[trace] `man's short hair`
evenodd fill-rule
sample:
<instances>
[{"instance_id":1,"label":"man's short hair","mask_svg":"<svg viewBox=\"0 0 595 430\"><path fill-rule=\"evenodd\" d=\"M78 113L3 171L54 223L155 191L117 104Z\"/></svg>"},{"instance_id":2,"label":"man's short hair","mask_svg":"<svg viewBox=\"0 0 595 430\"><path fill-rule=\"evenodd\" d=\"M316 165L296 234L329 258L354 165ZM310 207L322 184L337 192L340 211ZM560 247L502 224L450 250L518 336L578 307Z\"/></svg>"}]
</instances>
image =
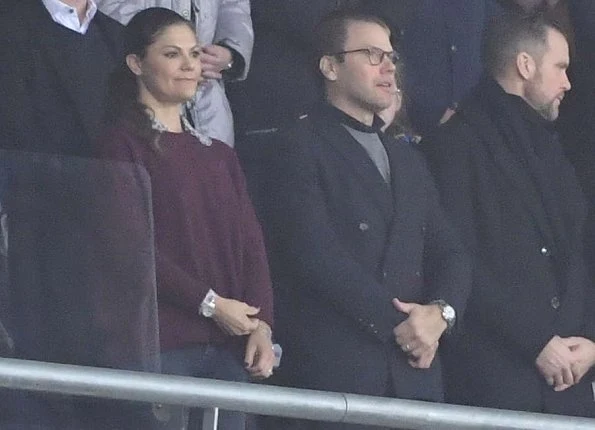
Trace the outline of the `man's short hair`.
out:
<instances>
[{"instance_id":1,"label":"man's short hair","mask_svg":"<svg viewBox=\"0 0 595 430\"><path fill-rule=\"evenodd\" d=\"M495 17L489 22L484 35L482 49L482 59L485 71L492 77L502 76L510 65L515 63L517 55L521 52L527 52L539 63L547 49L547 40L548 30L553 29L566 36L565 32L559 24L545 13L540 11L532 14L521 13L517 11L510 11Z\"/></svg>"},{"instance_id":2,"label":"man's short hair","mask_svg":"<svg viewBox=\"0 0 595 430\"><path fill-rule=\"evenodd\" d=\"M350 9L339 9L325 16L318 24L315 29L315 42L316 40L315 52L317 60L323 56L339 52L344 50L347 37L348 27L350 23L358 22L371 23L376 24L386 29L390 35L390 28L382 19L374 15L364 13Z\"/></svg>"}]
</instances>

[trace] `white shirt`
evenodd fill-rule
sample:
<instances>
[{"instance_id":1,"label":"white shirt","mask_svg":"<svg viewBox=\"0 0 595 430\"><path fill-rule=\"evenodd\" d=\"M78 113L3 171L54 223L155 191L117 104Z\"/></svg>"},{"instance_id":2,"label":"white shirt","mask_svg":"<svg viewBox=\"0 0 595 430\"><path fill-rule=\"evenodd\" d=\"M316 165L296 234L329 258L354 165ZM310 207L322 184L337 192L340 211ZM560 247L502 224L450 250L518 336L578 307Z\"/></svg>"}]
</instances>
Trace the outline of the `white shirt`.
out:
<instances>
[{"instance_id":1,"label":"white shirt","mask_svg":"<svg viewBox=\"0 0 595 430\"><path fill-rule=\"evenodd\" d=\"M58 0L41 0L55 22L71 30L84 35L87 31L91 21L97 12L97 6L93 0L87 0L87 9L85 15L85 17L82 22L79 19L78 14L76 9Z\"/></svg>"}]
</instances>

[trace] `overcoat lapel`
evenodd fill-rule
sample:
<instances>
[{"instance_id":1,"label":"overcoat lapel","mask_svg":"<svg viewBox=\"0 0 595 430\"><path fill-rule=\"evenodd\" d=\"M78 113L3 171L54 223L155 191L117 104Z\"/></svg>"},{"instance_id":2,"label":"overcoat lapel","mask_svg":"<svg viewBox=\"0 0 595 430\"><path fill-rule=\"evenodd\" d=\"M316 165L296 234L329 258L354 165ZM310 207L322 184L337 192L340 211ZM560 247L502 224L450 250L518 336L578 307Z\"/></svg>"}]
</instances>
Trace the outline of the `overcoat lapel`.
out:
<instances>
[{"instance_id":1,"label":"overcoat lapel","mask_svg":"<svg viewBox=\"0 0 595 430\"><path fill-rule=\"evenodd\" d=\"M393 203L390 186L384 180L378 169L365 150L341 124L334 124L330 126L320 128L323 139L328 142L345 161L361 181L363 187L376 204L383 212L387 220L391 220L393 208Z\"/></svg>"},{"instance_id":2,"label":"overcoat lapel","mask_svg":"<svg viewBox=\"0 0 595 430\"><path fill-rule=\"evenodd\" d=\"M479 113L481 108L473 109L473 105L471 109L466 109L460 113L466 117L474 130L482 130L476 135L486 147L489 153L502 173L509 181L513 189L517 191L521 197L523 204L534 219L539 230L549 244L555 243L551 226L547 219L546 212L542 202L541 195L528 169L522 165L517 155L510 149L493 123Z\"/></svg>"}]
</instances>

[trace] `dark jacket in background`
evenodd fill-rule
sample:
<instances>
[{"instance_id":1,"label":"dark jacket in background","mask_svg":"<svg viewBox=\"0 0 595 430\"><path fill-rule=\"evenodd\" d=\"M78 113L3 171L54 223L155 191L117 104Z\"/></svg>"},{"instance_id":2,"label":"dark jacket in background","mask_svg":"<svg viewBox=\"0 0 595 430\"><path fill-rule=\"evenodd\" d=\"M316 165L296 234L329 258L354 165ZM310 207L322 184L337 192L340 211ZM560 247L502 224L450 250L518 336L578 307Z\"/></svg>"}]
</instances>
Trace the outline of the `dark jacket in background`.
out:
<instances>
[{"instance_id":1,"label":"dark jacket in background","mask_svg":"<svg viewBox=\"0 0 595 430\"><path fill-rule=\"evenodd\" d=\"M575 167L577 176L589 204L590 213L585 236L585 244L592 277L595 273L595 172L593 168L595 161L595 76L593 72L595 68L595 2L587 0L573 0L568 2L568 9L574 36L574 44L575 50L571 55L571 62L569 70L569 78L573 87L561 104L560 115L557 125L563 145L568 157Z\"/></svg>"},{"instance_id":2,"label":"dark jacket in background","mask_svg":"<svg viewBox=\"0 0 595 430\"><path fill-rule=\"evenodd\" d=\"M405 71L405 86L404 91L407 102L408 113L414 129L423 135L435 129L447 108L455 108L479 80L482 70L480 51L483 31L489 17L501 11L501 7L496 0L405 0L403 1L384 1L378 12L385 16L391 16L395 9L403 10L401 3L406 3L407 15L404 22L402 41L400 45Z\"/></svg>"},{"instance_id":3,"label":"dark jacket in background","mask_svg":"<svg viewBox=\"0 0 595 430\"><path fill-rule=\"evenodd\" d=\"M121 25L99 12L93 19L86 35L81 35L54 22L41 0L22 0L13 4L0 18L0 100L0 149L14 152L1 154L3 171L2 204L8 215L9 237L8 256L10 315L7 327L15 342L16 357L76 364L99 364L102 350L102 340L93 327L93 297L90 284L94 274L103 273L107 280L118 269L113 263L99 269L104 262L109 262L111 248L107 245L102 249L92 234L101 222L101 208L96 205L102 200L98 177L90 173L92 163L75 157L62 158L66 155L89 156L93 153L91 142L100 130L104 115L108 76L121 56L120 41ZM47 429L85 428L79 419L85 419L86 406L63 396L27 394L27 401L17 402L1 417L3 427L7 422L25 429L40 423ZM17 401L13 392L8 400Z\"/></svg>"},{"instance_id":4,"label":"dark jacket in background","mask_svg":"<svg viewBox=\"0 0 595 430\"><path fill-rule=\"evenodd\" d=\"M99 134L104 116L108 76L121 58L120 34L123 26L100 12L93 18L86 35L80 35L55 23L40 0L24 0L12 6L9 11L0 17L0 62L2 70L0 77L0 98L4 101L0 107L0 148L28 151L88 156L92 154L91 143ZM92 34L104 49L101 54L84 50L83 39L89 39ZM76 42L67 45L64 40Z\"/></svg>"},{"instance_id":5,"label":"dark jacket in background","mask_svg":"<svg viewBox=\"0 0 595 430\"><path fill-rule=\"evenodd\" d=\"M585 377L584 382L561 393L555 393L538 371L535 364L537 356L553 336L582 336L595 340L595 320L589 299L594 287L587 274L583 253L583 231L586 215L586 205L573 170L563 153L556 136L542 118L519 97L506 94L495 81L485 81L463 105L458 113L432 136L420 143L435 177L444 207L460 233L473 258L473 285L462 330L446 357L447 401L480 406L530 411L592 416L595 412L589 378Z\"/></svg>"},{"instance_id":6,"label":"dark jacket in background","mask_svg":"<svg viewBox=\"0 0 595 430\"><path fill-rule=\"evenodd\" d=\"M316 71L317 63L313 54L314 40L314 28L321 19L329 13L346 4L356 4L360 1L347 1L325 0L317 1L251 0L251 10L255 39L250 73L245 81L230 83L227 88L235 118L238 147L242 145L241 139L246 132L264 131L288 125L309 109L311 105L318 101L322 90Z\"/></svg>"}]
</instances>

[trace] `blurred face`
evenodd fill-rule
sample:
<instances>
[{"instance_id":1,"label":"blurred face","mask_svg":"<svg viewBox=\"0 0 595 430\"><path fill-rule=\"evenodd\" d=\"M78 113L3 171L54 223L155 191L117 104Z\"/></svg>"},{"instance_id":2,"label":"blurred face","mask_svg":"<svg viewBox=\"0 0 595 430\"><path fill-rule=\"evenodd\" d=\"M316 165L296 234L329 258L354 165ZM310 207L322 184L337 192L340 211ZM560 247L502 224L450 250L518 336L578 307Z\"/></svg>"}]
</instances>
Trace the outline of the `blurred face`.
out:
<instances>
[{"instance_id":1,"label":"blurred face","mask_svg":"<svg viewBox=\"0 0 595 430\"><path fill-rule=\"evenodd\" d=\"M177 24L166 28L146 50L146 54L142 59L135 56L128 56L127 60L130 68L136 74L139 85L139 94L141 101L151 107L158 105L178 105L192 98L196 92L201 79L200 50L195 34L189 27L183 24Z\"/></svg>"},{"instance_id":2,"label":"blurred face","mask_svg":"<svg viewBox=\"0 0 595 430\"><path fill-rule=\"evenodd\" d=\"M389 107L378 112L377 115L382 119L384 123L383 128L382 126L383 131L387 129L394 121L402 106L402 99L400 91L396 91L394 95L394 99Z\"/></svg>"},{"instance_id":3,"label":"blurred face","mask_svg":"<svg viewBox=\"0 0 595 430\"><path fill-rule=\"evenodd\" d=\"M524 97L526 101L548 121L554 121L559 116L559 107L565 93L571 86L566 73L569 63L569 58L568 45L563 35L556 30L550 29L548 32L547 45L547 49L536 69L534 76L526 82Z\"/></svg>"},{"instance_id":4,"label":"blurred face","mask_svg":"<svg viewBox=\"0 0 595 430\"><path fill-rule=\"evenodd\" d=\"M395 66L389 57L385 55L380 64L372 65L366 51L343 54L343 62L338 58L331 58L332 66L332 73L324 73L327 78L327 92L330 102L340 109L364 123L370 124L375 114L391 106L395 101L395 94L397 90L395 82ZM348 51L366 48L377 48L386 52L393 51L389 38L389 32L379 24L363 22L352 22L348 24L346 41L343 50Z\"/></svg>"}]
</instances>

